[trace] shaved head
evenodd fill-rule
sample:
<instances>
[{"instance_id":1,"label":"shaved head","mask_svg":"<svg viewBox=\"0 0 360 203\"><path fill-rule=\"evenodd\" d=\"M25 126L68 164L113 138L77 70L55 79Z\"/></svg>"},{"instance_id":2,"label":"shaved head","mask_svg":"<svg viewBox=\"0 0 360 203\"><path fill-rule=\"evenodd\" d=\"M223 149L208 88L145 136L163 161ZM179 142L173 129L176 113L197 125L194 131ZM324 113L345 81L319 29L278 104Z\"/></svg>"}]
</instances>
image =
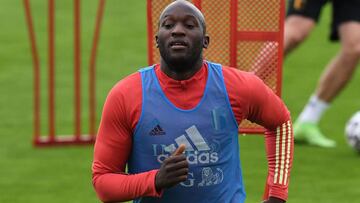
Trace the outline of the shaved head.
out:
<instances>
[{"instance_id":1,"label":"shaved head","mask_svg":"<svg viewBox=\"0 0 360 203\"><path fill-rule=\"evenodd\" d=\"M167 15L169 10L170 10L174 7L183 6L188 7L189 11L194 15L199 22L203 31L204 34L206 34L206 26L205 19L201 11L193 4L185 0L176 0L167 6L166 6L163 11L160 15L158 23L159 26L163 18Z\"/></svg>"},{"instance_id":2,"label":"shaved head","mask_svg":"<svg viewBox=\"0 0 360 203\"><path fill-rule=\"evenodd\" d=\"M155 40L161 56L161 68L167 75L179 80L187 78L193 74L202 67L203 61L203 49L208 47L209 43L209 36L206 35L206 27L204 17L200 10L190 3L183 0L177 0L168 5L161 14L159 20L159 28Z\"/></svg>"}]
</instances>

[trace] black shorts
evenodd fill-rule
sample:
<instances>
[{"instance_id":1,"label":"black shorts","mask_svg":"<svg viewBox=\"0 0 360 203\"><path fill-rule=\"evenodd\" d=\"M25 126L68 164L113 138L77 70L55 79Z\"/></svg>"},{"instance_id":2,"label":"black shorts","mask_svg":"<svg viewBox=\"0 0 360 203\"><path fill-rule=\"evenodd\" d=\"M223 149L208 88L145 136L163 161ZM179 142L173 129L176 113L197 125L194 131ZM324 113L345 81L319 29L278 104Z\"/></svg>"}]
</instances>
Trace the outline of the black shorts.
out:
<instances>
[{"instance_id":1,"label":"black shorts","mask_svg":"<svg viewBox=\"0 0 360 203\"><path fill-rule=\"evenodd\" d=\"M360 0L289 0L287 16L292 15L299 15L313 19L316 22L318 22L321 11L323 7L326 3L331 2L332 4L332 19L330 39L332 41L338 41L339 39L338 29L339 25L345 22L351 21L355 21L360 22Z\"/></svg>"}]
</instances>

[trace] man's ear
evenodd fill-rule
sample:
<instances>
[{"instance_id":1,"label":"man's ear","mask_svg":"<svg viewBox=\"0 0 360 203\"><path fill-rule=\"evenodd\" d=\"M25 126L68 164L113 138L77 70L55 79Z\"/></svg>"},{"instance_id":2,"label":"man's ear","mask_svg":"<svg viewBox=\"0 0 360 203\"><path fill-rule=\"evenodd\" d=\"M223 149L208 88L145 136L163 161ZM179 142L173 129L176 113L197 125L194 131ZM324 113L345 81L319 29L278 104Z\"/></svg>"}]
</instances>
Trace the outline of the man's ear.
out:
<instances>
[{"instance_id":1,"label":"man's ear","mask_svg":"<svg viewBox=\"0 0 360 203\"><path fill-rule=\"evenodd\" d=\"M210 41L210 37L207 35L205 35L203 42L203 48L206 48L204 49L208 48Z\"/></svg>"},{"instance_id":2,"label":"man's ear","mask_svg":"<svg viewBox=\"0 0 360 203\"><path fill-rule=\"evenodd\" d=\"M155 37L156 45L157 49L159 47L158 42L158 36L156 35Z\"/></svg>"}]
</instances>

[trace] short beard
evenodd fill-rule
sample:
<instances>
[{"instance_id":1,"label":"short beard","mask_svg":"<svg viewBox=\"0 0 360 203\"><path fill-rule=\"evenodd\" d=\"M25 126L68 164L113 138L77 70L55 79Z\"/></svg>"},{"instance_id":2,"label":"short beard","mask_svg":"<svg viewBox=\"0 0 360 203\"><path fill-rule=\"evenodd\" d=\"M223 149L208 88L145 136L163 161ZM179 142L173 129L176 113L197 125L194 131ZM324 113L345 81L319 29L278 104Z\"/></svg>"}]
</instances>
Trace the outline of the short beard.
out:
<instances>
[{"instance_id":1,"label":"short beard","mask_svg":"<svg viewBox=\"0 0 360 203\"><path fill-rule=\"evenodd\" d=\"M200 46L199 48L195 48L193 49L183 57L175 58L171 57L164 47L159 47L160 54L162 59L167 65L168 68L172 71L178 73L184 73L189 71L193 69L195 65L201 61L202 64L203 52L203 48Z\"/></svg>"}]
</instances>

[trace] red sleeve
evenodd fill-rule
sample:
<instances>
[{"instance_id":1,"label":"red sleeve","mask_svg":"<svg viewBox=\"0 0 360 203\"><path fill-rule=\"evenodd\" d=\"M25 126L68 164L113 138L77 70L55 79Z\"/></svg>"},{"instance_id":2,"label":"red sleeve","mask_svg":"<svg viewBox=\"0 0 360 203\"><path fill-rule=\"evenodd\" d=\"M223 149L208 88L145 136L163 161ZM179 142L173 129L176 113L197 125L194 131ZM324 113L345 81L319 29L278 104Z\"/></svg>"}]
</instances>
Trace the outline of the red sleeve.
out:
<instances>
[{"instance_id":1,"label":"red sleeve","mask_svg":"<svg viewBox=\"0 0 360 203\"><path fill-rule=\"evenodd\" d=\"M244 118L263 126L266 130L265 135L266 151L268 163L268 169L267 190L264 198L266 199L271 196L286 200L288 196L288 186L293 157L293 135L290 114L282 100L255 75L230 68L223 68L224 77L231 105L238 123L240 123Z\"/></svg>"},{"instance_id":2,"label":"red sleeve","mask_svg":"<svg viewBox=\"0 0 360 203\"><path fill-rule=\"evenodd\" d=\"M99 129L94 149L94 158L92 167L93 183L96 193L102 201L124 201L144 196L160 196L156 191L154 182L157 170L150 171L138 174L131 175L125 174L125 169L128 158L131 151L133 130L136 125L140 115L141 107L141 81L139 73L135 73L118 83L109 93L104 106Z\"/></svg>"}]
</instances>

